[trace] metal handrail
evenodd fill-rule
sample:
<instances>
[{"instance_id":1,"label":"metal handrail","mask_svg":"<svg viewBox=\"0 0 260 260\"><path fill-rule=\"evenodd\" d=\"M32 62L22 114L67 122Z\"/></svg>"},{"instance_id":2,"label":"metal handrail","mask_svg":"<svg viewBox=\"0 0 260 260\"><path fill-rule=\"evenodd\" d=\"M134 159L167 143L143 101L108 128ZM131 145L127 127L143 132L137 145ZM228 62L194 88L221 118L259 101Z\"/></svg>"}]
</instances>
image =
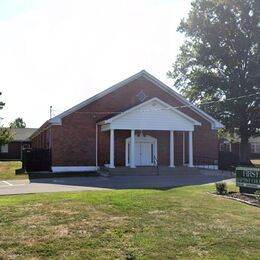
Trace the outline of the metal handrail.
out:
<instances>
[{"instance_id":1,"label":"metal handrail","mask_svg":"<svg viewBox=\"0 0 260 260\"><path fill-rule=\"evenodd\" d=\"M157 175L159 175L159 164L158 159L154 154L153 158L153 162L157 168Z\"/></svg>"},{"instance_id":2,"label":"metal handrail","mask_svg":"<svg viewBox=\"0 0 260 260\"><path fill-rule=\"evenodd\" d=\"M192 156L195 158L205 159L212 160L216 160L216 158L205 156Z\"/></svg>"},{"instance_id":3,"label":"metal handrail","mask_svg":"<svg viewBox=\"0 0 260 260\"><path fill-rule=\"evenodd\" d=\"M215 159L215 158L203 156L194 156L194 163L193 163L196 168L199 168L201 165L206 166L202 168L206 168L210 169L210 166L214 165L218 165L218 160Z\"/></svg>"}]
</instances>

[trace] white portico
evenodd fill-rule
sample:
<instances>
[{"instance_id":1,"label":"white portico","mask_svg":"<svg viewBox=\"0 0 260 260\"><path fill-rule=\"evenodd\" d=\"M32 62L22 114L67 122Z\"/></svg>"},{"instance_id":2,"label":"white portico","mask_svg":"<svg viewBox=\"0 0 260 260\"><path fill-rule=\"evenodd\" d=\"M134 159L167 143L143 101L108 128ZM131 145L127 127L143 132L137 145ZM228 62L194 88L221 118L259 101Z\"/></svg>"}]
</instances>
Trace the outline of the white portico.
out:
<instances>
[{"instance_id":1,"label":"white portico","mask_svg":"<svg viewBox=\"0 0 260 260\"><path fill-rule=\"evenodd\" d=\"M149 166L154 165L154 158L157 158L158 154L157 148L158 146L158 140L151 136L142 134L142 131L148 130L157 131L169 131L169 160L168 167L175 167L174 158L174 131L181 131L189 133L188 144L189 142L189 167L193 167L193 133L195 125L201 125L201 123L197 121L157 98L153 98L115 116L103 121L98 124L101 126L101 131L110 131L110 160L109 167L114 169L115 153L115 136L114 132L117 130L131 130L131 136L125 140L125 166L129 166L130 168L134 168L137 166Z\"/></svg>"}]
</instances>

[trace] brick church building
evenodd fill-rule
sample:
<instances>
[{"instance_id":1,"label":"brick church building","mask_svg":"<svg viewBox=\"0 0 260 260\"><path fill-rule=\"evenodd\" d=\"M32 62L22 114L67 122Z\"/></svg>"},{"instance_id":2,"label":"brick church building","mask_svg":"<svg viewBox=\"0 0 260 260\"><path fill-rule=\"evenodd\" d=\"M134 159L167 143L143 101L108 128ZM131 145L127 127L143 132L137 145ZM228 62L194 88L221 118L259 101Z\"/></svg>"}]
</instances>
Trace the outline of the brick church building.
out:
<instances>
[{"instance_id":1,"label":"brick church building","mask_svg":"<svg viewBox=\"0 0 260 260\"><path fill-rule=\"evenodd\" d=\"M150 74L144 70L90 98L45 122L32 136L32 147L40 149L50 149L52 157L52 172L75 171L92 171L97 169L101 166L106 166L112 168L119 166L123 166L132 168L144 166L153 166L157 160L160 165L172 167L183 165L193 167L194 158L207 157L218 160L218 148L217 129L222 128L223 125L206 113L189 102L182 96Z\"/></svg>"}]
</instances>

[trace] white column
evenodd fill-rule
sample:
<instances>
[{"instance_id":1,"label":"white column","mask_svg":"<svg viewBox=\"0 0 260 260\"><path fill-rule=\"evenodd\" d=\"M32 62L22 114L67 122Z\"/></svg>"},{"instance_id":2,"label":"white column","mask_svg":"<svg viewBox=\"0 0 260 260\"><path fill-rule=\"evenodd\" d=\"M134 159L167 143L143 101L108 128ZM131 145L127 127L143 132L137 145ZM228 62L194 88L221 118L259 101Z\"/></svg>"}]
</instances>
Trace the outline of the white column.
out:
<instances>
[{"instance_id":1,"label":"white column","mask_svg":"<svg viewBox=\"0 0 260 260\"><path fill-rule=\"evenodd\" d=\"M170 166L168 167L175 167L174 164L174 131L170 131Z\"/></svg>"},{"instance_id":2,"label":"white column","mask_svg":"<svg viewBox=\"0 0 260 260\"><path fill-rule=\"evenodd\" d=\"M185 133L183 130L183 165L185 165L185 156L186 158L185 153Z\"/></svg>"},{"instance_id":3,"label":"white column","mask_svg":"<svg viewBox=\"0 0 260 260\"><path fill-rule=\"evenodd\" d=\"M191 131L189 131L189 167L193 167L193 132Z\"/></svg>"},{"instance_id":4,"label":"white column","mask_svg":"<svg viewBox=\"0 0 260 260\"><path fill-rule=\"evenodd\" d=\"M114 129L111 129L110 132L110 166L108 167L112 168L115 168L114 163Z\"/></svg>"},{"instance_id":5,"label":"white column","mask_svg":"<svg viewBox=\"0 0 260 260\"><path fill-rule=\"evenodd\" d=\"M135 130L131 130L131 135L130 150L130 168L134 168L136 167L135 164Z\"/></svg>"}]
</instances>

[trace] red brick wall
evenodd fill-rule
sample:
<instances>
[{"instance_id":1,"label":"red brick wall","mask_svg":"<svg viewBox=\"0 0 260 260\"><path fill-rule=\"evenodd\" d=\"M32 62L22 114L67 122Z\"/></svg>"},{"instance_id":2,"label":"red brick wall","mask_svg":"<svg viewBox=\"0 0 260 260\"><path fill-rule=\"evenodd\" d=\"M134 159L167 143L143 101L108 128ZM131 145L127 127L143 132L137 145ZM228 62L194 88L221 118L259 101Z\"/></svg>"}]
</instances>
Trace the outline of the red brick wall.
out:
<instances>
[{"instance_id":1,"label":"red brick wall","mask_svg":"<svg viewBox=\"0 0 260 260\"><path fill-rule=\"evenodd\" d=\"M138 79L115 91L99 99L85 107L69 115L62 120L62 126L51 126L52 138L52 142L53 166L73 166L87 165L91 166L95 165L96 157L95 153L96 147L96 122L109 115L109 113L100 113L106 111L122 111L141 103L135 95L142 89L148 97L145 101L154 97L156 97L173 106L184 105L172 96L159 88L149 81L144 79ZM211 124L189 108L181 108L180 110L203 124L200 126L196 126L194 133L194 156L207 156L217 158L218 147L217 146L217 134L216 130L211 130ZM169 133L161 131L150 131L152 136L158 138L158 156L161 164L169 165ZM115 130L115 165L125 165L125 138L130 137L130 131L119 131ZM106 161L109 162L109 132L101 132L99 128L98 154L100 166ZM182 162L182 133L175 132L175 162Z\"/></svg>"},{"instance_id":2,"label":"red brick wall","mask_svg":"<svg viewBox=\"0 0 260 260\"><path fill-rule=\"evenodd\" d=\"M42 131L32 139L32 148L39 149L48 149L50 148L51 134L51 128L47 128L49 129L45 129Z\"/></svg>"}]
</instances>

